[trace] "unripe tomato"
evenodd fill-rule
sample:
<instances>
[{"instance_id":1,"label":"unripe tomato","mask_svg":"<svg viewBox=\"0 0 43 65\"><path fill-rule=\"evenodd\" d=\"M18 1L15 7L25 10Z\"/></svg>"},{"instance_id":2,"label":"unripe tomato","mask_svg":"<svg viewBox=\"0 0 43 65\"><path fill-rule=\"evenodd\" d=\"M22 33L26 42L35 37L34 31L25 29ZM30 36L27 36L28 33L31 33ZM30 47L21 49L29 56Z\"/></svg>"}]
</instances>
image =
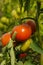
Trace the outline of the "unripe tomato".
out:
<instances>
[{"instance_id":1,"label":"unripe tomato","mask_svg":"<svg viewBox=\"0 0 43 65\"><path fill-rule=\"evenodd\" d=\"M17 12L20 13L20 7L17 7ZM24 11L24 7L22 7L22 12L21 10L22 14Z\"/></svg>"},{"instance_id":2,"label":"unripe tomato","mask_svg":"<svg viewBox=\"0 0 43 65\"><path fill-rule=\"evenodd\" d=\"M22 7L22 14L24 11L24 7Z\"/></svg>"},{"instance_id":3,"label":"unripe tomato","mask_svg":"<svg viewBox=\"0 0 43 65\"><path fill-rule=\"evenodd\" d=\"M10 33L6 33L2 35L1 40L3 46L6 46L10 40L11 38L11 34Z\"/></svg>"},{"instance_id":4,"label":"unripe tomato","mask_svg":"<svg viewBox=\"0 0 43 65\"><path fill-rule=\"evenodd\" d=\"M0 24L0 28L1 30L4 26L1 22Z\"/></svg>"},{"instance_id":5,"label":"unripe tomato","mask_svg":"<svg viewBox=\"0 0 43 65\"><path fill-rule=\"evenodd\" d=\"M7 17L3 16L1 19L1 22L7 24L9 24L9 19Z\"/></svg>"},{"instance_id":6,"label":"unripe tomato","mask_svg":"<svg viewBox=\"0 0 43 65\"><path fill-rule=\"evenodd\" d=\"M31 26L32 32L33 34L36 30L36 25L35 21L31 20L29 20L25 23Z\"/></svg>"},{"instance_id":7,"label":"unripe tomato","mask_svg":"<svg viewBox=\"0 0 43 65\"><path fill-rule=\"evenodd\" d=\"M15 39L17 41L21 42L27 40L29 37L30 39L30 37L32 33L31 27L25 24L21 24L23 25L15 26L12 31L12 35L15 33L13 32L17 32Z\"/></svg>"},{"instance_id":8,"label":"unripe tomato","mask_svg":"<svg viewBox=\"0 0 43 65\"><path fill-rule=\"evenodd\" d=\"M26 51L28 50L32 40L30 39L29 38L26 42L25 41L21 47L21 51L25 52Z\"/></svg>"},{"instance_id":9,"label":"unripe tomato","mask_svg":"<svg viewBox=\"0 0 43 65\"><path fill-rule=\"evenodd\" d=\"M17 7L17 12L20 13L20 7Z\"/></svg>"},{"instance_id":10,"label":"unripe tomato","mask_svg":"<svg viewBox=\"0 0 43 65\"><path fill-rule=\"evenodd\" d=\"M20 18L19 17L17 13L16 10L12 10L11 15L16 18Z\"/></svg>"}]
</instances>

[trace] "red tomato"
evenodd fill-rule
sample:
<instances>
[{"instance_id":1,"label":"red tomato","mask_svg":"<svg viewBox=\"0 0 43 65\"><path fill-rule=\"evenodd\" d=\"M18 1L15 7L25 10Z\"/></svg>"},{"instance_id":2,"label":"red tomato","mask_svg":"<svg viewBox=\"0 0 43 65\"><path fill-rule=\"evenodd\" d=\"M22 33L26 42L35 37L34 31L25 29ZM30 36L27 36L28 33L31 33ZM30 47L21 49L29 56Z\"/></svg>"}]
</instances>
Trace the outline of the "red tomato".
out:
<instances>
[{"instance_id":1,"label":"red tomato","mask_svg":"<svg viewBox=\"0 0 43 65\"><path fill-rule=\"evenodd\" d=\"M21 42L27 40L29 37L30 39L30 37L32 33L31 27L26 24L21 24L23 25L15 26L12 31L12 35L15 33L13 32L17 32L15 39L16 41L20 41Z\"/></svg>"},{"instance_id":2,"label":"red tomato","mask_svg":"<svg viewBox=\"0 0 43 65\"><path fill-rule=\"evenodd\" d=\"M19 59L20 57L21 59L26 57L28 55L26 53L22 53L19 55Z\"/></svg>"},{"instance_id":3,"label":"red tomato","mask_svg":"<svg viewBox=\"0 0 43 65\"><path fill-rule=\"evenodd\" d=\"M2 44L4 46L6 46L10 40L11 36L11 34L10 33L6 33L4 34L3 35L1 38Z\"/></svg>"},{"instance_id":4,"label":"red tomato","mask_svg":"<svg viewBox=\"0 0 43 65\"><path fill-rule=\"evenodd\" d=\"M32 32L33 34L36 30L36 25L35 21L31 20L29 20L25 23L31 26Z\"/></svg>"}]
</instances>

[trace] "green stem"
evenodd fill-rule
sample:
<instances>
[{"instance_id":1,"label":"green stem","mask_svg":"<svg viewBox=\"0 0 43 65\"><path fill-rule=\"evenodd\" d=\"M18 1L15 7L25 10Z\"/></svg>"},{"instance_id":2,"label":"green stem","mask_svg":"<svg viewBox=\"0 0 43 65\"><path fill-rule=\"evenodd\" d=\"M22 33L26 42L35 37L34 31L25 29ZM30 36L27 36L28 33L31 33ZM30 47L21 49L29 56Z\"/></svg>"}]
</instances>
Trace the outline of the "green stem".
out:
<instances>
[{"instance_id":1,"label":"green stem","mask_svg":"<svg viewBox=\"0 0 43 65\"><path fill-rule=\"evenodd\" d=\"M35 20L36 24L36 28L37 32L38 42L41 43L40 32L39 25L39 21L38 21L40 13L40 2L37 2L37 9L36 18L36 22Z\"/></svg>"},{"instance_id":2,"label":"green stem","mask_svg":"<svg viewBox=\"0 0 43 65\"><path fill-rule=\"evenodd\" d=\"M10 54L9 52L11 60L11 65L15 65L16 61L15 54L13 47L13 41L11 39L9 43L7 46L8 49L10 49Z\"/></svg>"},{"instance_id":3,"label":"green stem","mask_svg":"<svg viewBox=\"0 0 43 65\"><path fill-rule=\"evenodd\" d=\"M41 65L43 65L43 54L41 54ZM42 50L43 48L43 41L42 43Z\"/></svg>"},{"instance_id":4,"label":"green stem","mask_svg":"<svg viewBox=\"0 0 43 65\"><path fill-rule=\"evenodd\" d=\"M6 60L3 60L1 64L0 65L6 65Z\"/></svg>"},{"instance_id":5,"label":"green stem","mask_svg":"<svg viewBox=\"0 0 43 65\"><path fill-rule=\"evenodd\" d=\"M11 65L15 65L16 61L15 63L15 53L14 55L15 52L13 50L13 46L10 51L11 61Z\"/></svg>"},{"instance_id":6,"label":"green stem","mask_svg":"<svg viewBox=\"0 0 43 65\"><path fill-rule=\"evenodd\" d=\"M37 34L38 40L42 48L43 48L43 44L41 39L39 26L38 20L40 13L40 7L41 3L39 2L37 2L37 9L36 20L37 30ZM43 54L41 54L40 61L40 65L43 65Z\"/></svg>"}]
</instances>

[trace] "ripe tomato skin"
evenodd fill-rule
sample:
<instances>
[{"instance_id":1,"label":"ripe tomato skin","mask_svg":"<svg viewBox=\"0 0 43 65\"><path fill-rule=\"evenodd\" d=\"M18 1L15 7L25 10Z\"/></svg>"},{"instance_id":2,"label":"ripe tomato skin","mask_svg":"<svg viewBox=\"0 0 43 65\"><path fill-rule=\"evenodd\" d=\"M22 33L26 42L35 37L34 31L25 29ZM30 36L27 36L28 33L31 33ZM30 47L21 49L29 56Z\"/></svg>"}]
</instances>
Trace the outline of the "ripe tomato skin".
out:
<instances>
[{"instance_id":1,"label":"ripe tomato skin","mask_svg":"<svg viewBox=\"0 0 43 65\"><path fill-rule=\"evenodd\" d=\"M1 40L3 46L6 46L10 40L11 36L11 34L10 33L6 33L2 35Z\"/></svg>"},{"instance_id":2,"label":"ripe tomato skin","mask_svg":"<svg viewBox=\"0 0 43 65\"><path fill-rule=\"evenodd\" d=\"M15 33L13 32L17 32L16 37L15 36L16 41L22 42L23 41L27 40L29 37L30 39L30 37L32 33L31 27L26 24L22 24L18 26L15 26L12 31L12 35Z\"/></svg>"},{"instance_id":3,"label":"ripe tomato skin","mask_svg":"<svg viewBox=\"0 0 43 65\"><path fill-rule=\"evenodd\" d=\"M21 59L26 57L28 55L26 53L22 53L20 54L19 55L20 60Z\"/></svg>"},{"instance_id":4,"label":"ripe tomato skin","mask_svg":"<svg viewBox=\"0 0 43 65\"><path fill-rule=\"evenodd\" d=\"M35 21L31 20L29 20L25 23L31 26L32 32L33 34L36 30L36 25Z\"/></svg>"}]
</instances>

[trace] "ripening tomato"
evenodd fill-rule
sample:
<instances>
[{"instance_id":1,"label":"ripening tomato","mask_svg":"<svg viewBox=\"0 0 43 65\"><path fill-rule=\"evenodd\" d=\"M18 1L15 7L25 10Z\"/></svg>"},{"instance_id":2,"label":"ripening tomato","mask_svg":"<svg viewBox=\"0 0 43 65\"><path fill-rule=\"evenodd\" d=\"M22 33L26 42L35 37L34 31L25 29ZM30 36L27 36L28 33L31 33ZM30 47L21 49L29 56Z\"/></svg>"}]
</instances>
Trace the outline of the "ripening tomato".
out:
<instances>
[{"instance_id":1,"label":"ripening tomato","mask_svg":"<svg viewBox=\"0 0 43 65\"><path fill-rule=\"evenodd\" d=\"M17 32L15 39L17 41L21 42L27 40L29 37L30 39L30 37L32 33L31 27L26 24L22 24L18 26L15 26L12 31L12 35L15 33L13 32Z\"/></svg>"},{"instance_id":2,"label":"ripening tomato","mask_svg":"<svg viewBox=\"0 0 43 65\"><path fill-rule=\"evenodd\" d=\"M1 40L3 46L6 46L10 40L11 38L11 34L10 33L6 33L2 35Z\"/></svg>"},{"instance_id":3,"label":"ripening tomato","mask_svg":"<svg viewBox=\"0 0 43 65\"><path fill-rule=\"evenodd\" d=\"M31 26L32 32L33 34L36 30L36 25L35 21L31 20L29 20L25 23Z\"/></svg>"}]
</instances>

